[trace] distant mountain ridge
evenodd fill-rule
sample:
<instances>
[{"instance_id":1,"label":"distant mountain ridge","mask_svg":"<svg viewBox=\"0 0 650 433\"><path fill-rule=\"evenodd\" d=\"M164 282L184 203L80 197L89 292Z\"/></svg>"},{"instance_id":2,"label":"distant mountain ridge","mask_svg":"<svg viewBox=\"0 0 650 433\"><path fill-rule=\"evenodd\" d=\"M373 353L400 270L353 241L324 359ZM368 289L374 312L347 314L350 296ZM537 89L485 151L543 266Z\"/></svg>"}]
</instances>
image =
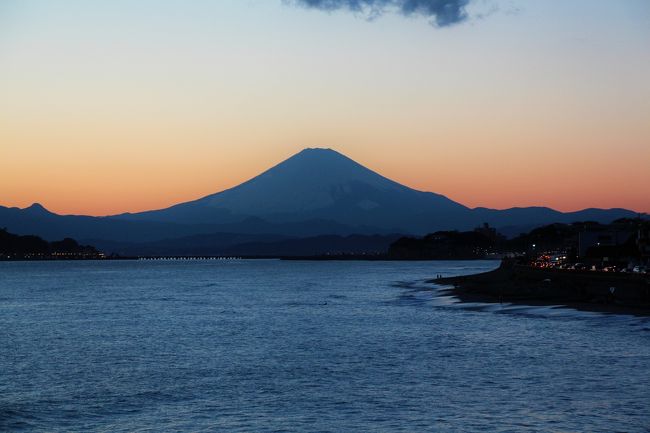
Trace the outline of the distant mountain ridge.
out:
<instances>
[{"instance_id":1,"label":"distant mountain ridge","mask_svg":"<svg viewBox=\"0 0 650 433\"><path fill-rule=\"evenodd\" d=\"M386 178L331 149L310 149L304 150L240 185L199 199L158 210L101 217L57 215L36 204L24 209L0 207L0 226L21 234L34 234L50 239L69 237L101 243L153 243L167 239L194 238L198 245L207 246L196 237L222 233L238 234L250 244L271 240L280 241L280 237L293 238L318 237L324 235L377 235L402 234L421 235L439 230L467 230L485 222L511 235L543 224L589 220L606 223L619 218L637 216L635 212L623 209L587 209L576 212L564 213L545 207L516 208L501 210L482 208L471 209L436 193L418 191ZM213 236L215 244L226 237Z\"/></svg>"}]
</instances>

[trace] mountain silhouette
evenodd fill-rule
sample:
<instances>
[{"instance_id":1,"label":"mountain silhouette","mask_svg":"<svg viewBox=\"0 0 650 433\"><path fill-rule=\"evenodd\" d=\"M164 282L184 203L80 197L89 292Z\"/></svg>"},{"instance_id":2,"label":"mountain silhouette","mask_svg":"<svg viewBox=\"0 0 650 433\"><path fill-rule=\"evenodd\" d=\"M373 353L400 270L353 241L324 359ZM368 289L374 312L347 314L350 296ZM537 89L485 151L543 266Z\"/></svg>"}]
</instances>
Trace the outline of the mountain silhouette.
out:
<instances>
[{"instance_id":1,"label":"mountain silhouette","mask_svg":"<svg viewBox=\"0 0 650 433\"><path fill-rule=\"evenodd\" d=\"M235 187L191 202L184 203L165 209L134 214L124 214L117 217L125 219L194 224L241 221L245 218L256 217L272 223L282 223L315 220L324 220L355 227L373 227L380 231L405 232L421 232L437 226L461 222L458 218L469 221L468 208L441 195L412 189L386 178L331 149L310 148L302 151L250 180Z\"/></svg>"},{"instance_id":2,"label":"mountain silhouette","mask_svg":"<svg viewBox=\"0 0 650 433\"><path fill-rule=\"evenodd\" d=\"M484 208L469 208L442 195L413 189L386 178L336 151L330 149L310 148L301 151L250 180L230 189L163 209L101 217L56 215L37 203L25 209L0 207L0 226L19 234L35 234L49 240L70 237L102 247L146 242L150 246L181 245L189 252L194 244L203 248L232 248L237 240L251 245L272 240L306 238L320 239L322 235L389 235L402 234L421 235L439 230L468 230L486 222L508 235L515 235L540 225L558 222L567 223L586 220L607 223L619 218L636 216L635 212L623 209L587 209L576 212L564 213L545 207L533 207L499 210Z\"/></svg>"}]
</instances>

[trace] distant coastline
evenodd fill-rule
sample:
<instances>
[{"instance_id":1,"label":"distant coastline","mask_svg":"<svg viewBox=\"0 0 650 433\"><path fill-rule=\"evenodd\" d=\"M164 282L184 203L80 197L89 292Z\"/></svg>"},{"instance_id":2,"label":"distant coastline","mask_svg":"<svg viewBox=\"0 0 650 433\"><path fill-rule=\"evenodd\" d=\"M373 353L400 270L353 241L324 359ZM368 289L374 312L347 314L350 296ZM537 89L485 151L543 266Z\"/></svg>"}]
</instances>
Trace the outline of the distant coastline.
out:
<instances>
[{"instance_id":1,"label":"distant coastline","mask_svg":"<svg viewBox=\"0 0 650 433\"><path fill-rule=\"evenodd\" d=\"M4 228L0 228L0 261L34 261L57 260L92 260L121 259L122 257L115 255L107 255L90 245L81 245L75 240L71 238L65 238L59 241L55 241L49 242L36 235L19 235L11 233Z\"/></svg>"}]
</instances>

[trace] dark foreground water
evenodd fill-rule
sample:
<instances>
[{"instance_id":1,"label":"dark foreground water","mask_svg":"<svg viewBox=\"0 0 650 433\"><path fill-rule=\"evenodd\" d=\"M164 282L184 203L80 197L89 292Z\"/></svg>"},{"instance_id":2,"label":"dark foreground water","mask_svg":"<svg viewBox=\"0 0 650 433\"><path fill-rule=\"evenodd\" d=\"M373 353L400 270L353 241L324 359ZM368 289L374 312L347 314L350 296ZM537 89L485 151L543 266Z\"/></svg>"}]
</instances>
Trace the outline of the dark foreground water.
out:
<instances>
[{"instance_id":1,"label":"dark foreground water","mask_svg":"<svg viewBox=\"0 0 650 433\"><path fill-rule=\"evenodd\" d=\"M459 431L650 432L650 321L626 316L608 316L555 309L473 304L463 306L424 288L424 278L485 270L495 266L495 262L364 262L199 261L193 262L86 262L0 263L0 431L94 432L313 431L455 432Z\"/></svg>"}]
</instances>

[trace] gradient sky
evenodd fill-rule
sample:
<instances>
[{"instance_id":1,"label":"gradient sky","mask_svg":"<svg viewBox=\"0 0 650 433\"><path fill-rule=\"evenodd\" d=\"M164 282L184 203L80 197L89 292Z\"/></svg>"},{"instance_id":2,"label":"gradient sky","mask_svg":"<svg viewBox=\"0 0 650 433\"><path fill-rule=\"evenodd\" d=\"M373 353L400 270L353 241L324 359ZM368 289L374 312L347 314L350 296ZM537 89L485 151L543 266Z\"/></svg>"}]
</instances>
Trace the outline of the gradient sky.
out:
<instances>
[{"instance_id":1,"label":"gradient sky","mask_svg":"<svg viewBox=\"0 0 650 433\"><path fill-rule=\"evenodd\" d=\"M475 0L467 7L468 19L452 26L436 27L423 17L387 13L372 20L345 11L323 12L280 0L164 1L55 1L7 0L0 2L0 205L23 207L38 201L55 212L100 215L159 208L200 197L236 185L306 147L331 147L394 180L415 188L440 193L466 205L505 208L515 206L544 205L566 211L590 207L623 207L650 213L650 3L646 0L489 1Z\"/></svg>"}]
</instances>

